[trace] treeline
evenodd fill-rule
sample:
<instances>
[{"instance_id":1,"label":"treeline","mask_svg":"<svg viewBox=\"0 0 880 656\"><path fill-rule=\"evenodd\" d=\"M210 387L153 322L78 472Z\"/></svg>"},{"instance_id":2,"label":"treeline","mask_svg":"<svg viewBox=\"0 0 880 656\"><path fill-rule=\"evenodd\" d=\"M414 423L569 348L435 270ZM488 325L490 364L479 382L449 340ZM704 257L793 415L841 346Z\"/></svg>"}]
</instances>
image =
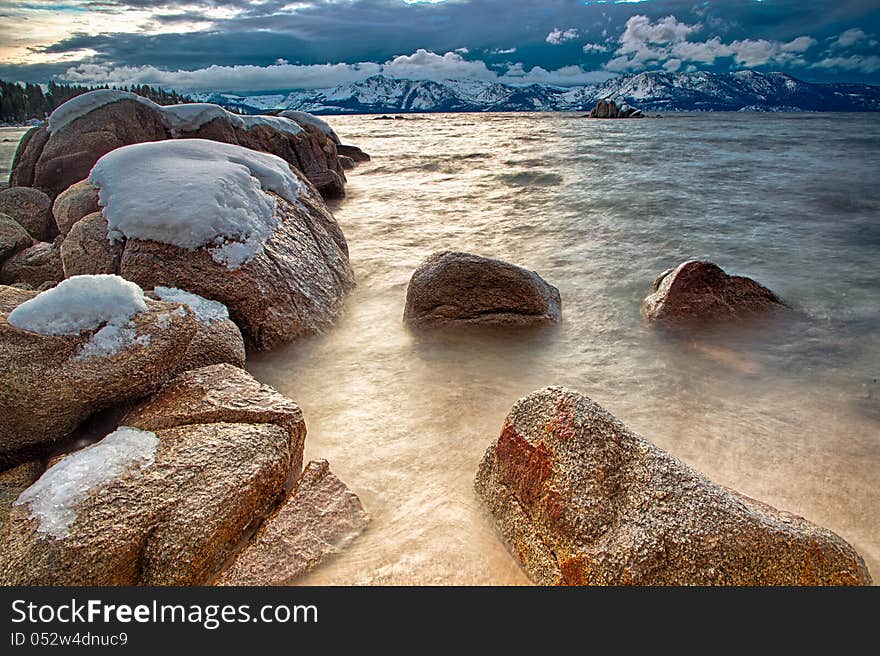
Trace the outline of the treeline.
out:
<instances>
[{"instance_id":1,"label":"treeline","mask_svg":"<svg viewBox=\"0 0 880 656\"><path fill-rule=\"evenodd\" d=\"M118 86L90 86L49 83L45 90L41 85L29 83L23 85L19 83L0 80L0 122L9 123L23 122L32 119L43 119L57 107L75 96L97 89L116 89L131 92L149 99L161 105L178 104L192 102L190 98L174 92L152 87L147 85Z\"/></svg>"}]
</instances>

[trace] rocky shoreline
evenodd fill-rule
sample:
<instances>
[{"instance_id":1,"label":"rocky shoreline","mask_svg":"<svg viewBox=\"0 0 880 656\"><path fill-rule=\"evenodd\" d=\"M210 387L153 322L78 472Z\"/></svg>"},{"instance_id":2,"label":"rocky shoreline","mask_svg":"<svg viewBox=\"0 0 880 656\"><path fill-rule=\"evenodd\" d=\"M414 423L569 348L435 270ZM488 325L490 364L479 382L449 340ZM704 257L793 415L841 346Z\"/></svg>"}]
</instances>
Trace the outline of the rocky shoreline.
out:
<instances>
[{"instance_id":1,"label":"rocky shoreline","mask_svg":"<svg viewBox=\"0 0 880 656\"><path fill-rule=\"evenodd\" d=\"M369 511L321 459L302 466L306 427L298 404L245 373L246 347L263 351L331 329L355 281L345 237L323 200L344 195L345 172L370 156L345 143L324 120L297 112L244 119L213 105L161 108L125 93L92 92L28 133L15 157L11 188L0 192L0 357L4 362L0 406L9 409L0 439L0 583L18 585L289 585L368 529ZM862 559L842 537L713 483L627 428L591 400L569 389L547 388L519 400L477 470L475 487L514 557L538 584L864 585L872 581ZM405 324L431 340L431 331L549 329L563 321L561 293L548 280L517 265L469 253L444 252L432 254L414 271L401 305ZM757 323L794 312L783 300L752 279L729 275L711 262L685 262L657 277L641 305L647 325L687 337L714 325ZM97 416L105 417L106 429L85 436Z\"/></svg>"}]
</instances>

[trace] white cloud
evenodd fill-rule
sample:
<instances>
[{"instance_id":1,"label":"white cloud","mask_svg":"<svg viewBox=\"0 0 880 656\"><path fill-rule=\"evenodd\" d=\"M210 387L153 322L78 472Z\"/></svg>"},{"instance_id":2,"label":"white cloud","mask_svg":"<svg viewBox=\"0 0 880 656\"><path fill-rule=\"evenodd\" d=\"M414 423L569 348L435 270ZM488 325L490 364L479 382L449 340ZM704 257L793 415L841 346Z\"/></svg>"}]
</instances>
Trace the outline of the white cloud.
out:
<instances>
[{"instance_id":1,"label":"white cloud","mask_svg":"<svg viewBox=\"0 0 880 656\"><path fill-rule=\"evenodd\" d=\"M794 65L805 65L806 61L800 56L818 42L810 36L800 36L788 42L762 39L747 39L724 43L718 36L702 41L691 41L687 38L702 27L698 24L688 24L678 21L673 15L652 22L648 17L639 15L631 17L619 39L619 48L615 51L616 56L605 65L605 69L619 72L642 70L661 66L667 70L678 70L684 62L696 62L709 65L714 64L717 59L731 57L739 67L753 67L771 63Z\"/></svg>"},{"instance_id":2,"label":"white cloud","mask_svg":"<svg viewBox=\"0 0 880 656\"><path fill-rule=\"evenodd\" d=\"M867 38L867 34L860 28L853 28L847 30L840 34L834 45L843 48L847 48L852 46L864 39Z\"/></svg>"},{"instance_id":3,"label":"white cloud","mask_svg":"<svg viewBox=\"0 0 880 656\"><path fill-rule=\"evenodd\" d=\"M460 54L469 54L470 50L466 47L461 47L456 49L453 51Z\"/></svg>"},{"instance_id":4,"label":"white cloud","mask_svg":"<svg viewBox=\"0 0 880 656\"><path fill-rule=\"evenodd\" d=\"M481 60L467 61L457 52L448 52L442 55L422 49L411 54L398 56L382 64L369 62L310 65L275 64L268 66L215 66L189 71L184 70L168 71L151 66L130 67L83 64L68 69L64 78L72 82L116 85L147 84L184 91L223 91L232 92L330 88L343 84L362 81L371 76L381 74L391 78L436 81L463 79L521 85L538 83L569 87L601 82L614 76L607 71L589 71L575 65L549 70L537 66L528 70L520 63L512 64L501 74L491 69Z\"/></svg>"},{"instance_id":5,"label":"white cloud","mask_svg":"<svg viewBox=\"0 0 880 656\"><path fill-rule=\"evenodd\" d=\"M574 28L563 30L555 28L546 36L546 42L554 45L558 45L570 40L576 39L579 35L579 31Z\"/></svg>"},{"instance_id":6,"label":"white cloud","mask_svg":"<svg viewBox=\"0 0 880 656\"><path fill-rule=\"evenodd\" d=\"M516 46L504 49L495 49L489 52L492 54L499 55L502 54L514 54L517 50Z\"/></svg>"},{"instance_id":7,"label":"white cloud","mask_svg":"<svg viewBox=\"0 0 880 656\"><path fill-rule=\"evenodd\" d=\"M608 47L602 44L596 43L588 43L583 46L582 51L587 54L594 52L608 52Z\"/></svg>"},{"instance_id":8,"label":"white cloud","mask_svg":"<svg viewBox=\"0 0 880 656\"><path fill-rule=\"evenodd\" d=\"M861 55L852 55L847 57L832 57L826 58L812 65L813 68L855 70L867 73L872 73L880 71L880 56L874 55L863 56Z\"/></svg>"}]
</instances>

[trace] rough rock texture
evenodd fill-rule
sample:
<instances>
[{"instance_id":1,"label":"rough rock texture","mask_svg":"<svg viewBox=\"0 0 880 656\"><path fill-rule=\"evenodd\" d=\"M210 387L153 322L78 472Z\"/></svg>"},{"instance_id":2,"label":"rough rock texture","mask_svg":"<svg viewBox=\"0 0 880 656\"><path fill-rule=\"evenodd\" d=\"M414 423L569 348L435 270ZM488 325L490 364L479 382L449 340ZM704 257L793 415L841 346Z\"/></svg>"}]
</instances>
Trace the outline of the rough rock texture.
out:
<instances>
[{"instance_id":1,"label":"rough rock texture","mask_svg":"<svg viewBox=\"0 0 880 656\"><path fill-rule=\"evenodd\" d=\"M17 286L0 285L0 314L6 315L22 303L36 296L38 292L32 289L27 289Z\"/></svg>"},{"instance_id":2,"label":"rough rock texture","mask_svg":"<svg viewBox=\"0 0 880 656\"><path fill-rule=\"evenodd\" d=\"M503 535L531 578L539 584L681 585L840 585L867 584L872 581L860 555L842 539L828 530L717 485L631 431L589 398L564 388L547 388L520 399L507 417L500 438L488 450L477 472L476 488L494 516Z\"/></svg>"},{"instance_id":3,"label":"rough rock texture","mask_svg":"<svg viewBox=\"0 0 880 656\"><path fill-rule=\"evenodd\" d=\"M189 345L178 369L181 372L217 364L228 364L238 368L244 368L246 361L246 352L244 340L240 330L233 321L226 319L208 323L198 320L198 330Z\"/></svg>"},{"instance_id":4,"label":"rough rock texture","mask_svg":"<svg viewBox=\"0 0 880 656\"><path fill-rule=\"evenodd\" d=\"M58 233L52 213L52 202L46 194L36 189L25 187L11 187L0 191L0 212L9 216L19 223L36 241L51 241Z\"/></svg>"},{"instance_id":5,"label":"rough rock texture","mask_svg":"<svg viewBox=\"0 0 880 656\"><path fill-rule=\"evenodd\" d=\"M41 153L49 137L48 130L44 127L33 127L24 135L18 145L13 159L9 181L9 187L29 187L33 186L34 169Z\"/></svg>"},{"instance_id":6,"label":"rough rock texture","mask_svg":"<svg viewBox=\"0 0 880 656\"><path fill-rule=\"evenodd\" d=\"M788 309L787 305L771 291L750 278L729 275L712 262L688 261L663 273L654 280L651 294L643 300L641 311L647 321L674 327L685 327L699 324L755 318L769 312Z\"/></svg>"},{"instance_id":7,"label":"rough rock texture","mask_svg":"<svg viewBox=\"0 0 880 656\"><path fill-rule=\"evenodd\" d=\"M643 118L644 116L641 111L633 107L625 105L618 106L613 100L602 99L597 102L595 107L590 111L589 118Z\"/></svg>"},{"instance_id":8,"label":"rough rock texture","mask_svg":"<svg viewBox=\"0 0 880 656\"><path fill-rule=\"evenodd\" d=\"M508 326L529 326L561 321L561 300L558 290L547 283L536 273L508 263L465 253L445 251L433 254L420 265L412 275L407 291L404 321L412 327L440 327L459 324L470 324Z\"/></svg>"},{"instance_id":9,"label":"rough rock texture","mask_svg":"<svg viewBox=\"0 0 880 656\"><path fill-rule=\"evenodd\" d=\"M162 286L176 287L225 304L232 319L255 348L268 349L300 336L317 333L327 328L340 311L344 295L354 284L353 272L349 264L347 245L341 230L312 186L294 205L276 196L280 227L266 243L262 253L238 269L231 270L213 260L209 252L203 248L191 251L171 245L142 240L127 240L121 261L120 275L146 289Z\"/></svg>"},{"instance_id":10,"label":"rough rock texture","mask_svg":"<svg viewBox=\"0 0 880 656\"><path fill-rule=\"evenodd\" d=\"M238 555L233 563L216 581L216 585L249 586L270 586L289 585L328 556L338 552L367 527L369 519L358 498L330 470L326 460L310 462L286 501L266 520L247 547Z\"/></svg>"},{"instance_id":11,"label":"rough rock texture","mask_svg":"<svg viewBox=\"0 0 880 656\"><path fill-rule=\"evenodd\" d=\"M350 158L356 162L370 161L370 156L358 147L350 145L341 144L336 146L336 149L339 155L345 156Z\"/></svg>"},{"instance_id":12,"label":"rough rock texture","mask_svg":"<svg viewBox=\"0 0 880 656\"><path fill-rule=\"evenodd\" d=\"M5 261L0 269L0 284L25 283L35 288L40 287L43 283L61 281L64 277L64 271L60 254L58 247L52 243L39 242L14 254Z\"/></svg>"},{"instance_id":13,"label":"rough rock texture","mask_svg":"<svg viewBox=\"0 0 880 656\"><path fill-rule=\"evenodd\" d=\"M228 364L219 364L185 372L169 382L158 392L126 414L120 423L145 430L154 431L190 424L230 423L275 424L290 434L291 469L296 475L301 471L306 428L300 408L294 401L281 395L269 386L260 383L242 369Z\"/></svg>"},{"instance_id":14,"label":"rough rock texture","mask_svg":"<svg viewBox=\"0 0 880 656\"><path fill-rule=\"evenodd\" d=\"M191 131L174 132L160 110L135 101L124 99L94 109L51 134L44 128L29 132L20 145L13 166L10 184L37 187L53 199L73 184L85 179L99 158L114 149L131 144L175 138L201 138L239 145L277 155L304 173L325 197L338 197L344 195L345 175L337 153L336 144L318 129L308 127L302 134L290 134L265 125L258 125L248 129L235 126L226 118L217 118ZM69 217L63 217L63 208L61 221L70 227Z\"/></svg>"},{"instance_id":15,"label":"rough rock texture","mask_svg":"<svg viewBox=\"0 0 880 656\"><path fill-rule=\"evenodd\" d=\"M86 179L72 185L60 194L55 200L52 209L57 227L61 235L66 236L77 222L84 217L93 213L100 212L98 190L90 185Z\"/></svg>"},{"instance_id":16,"label":"rough rock texture","mask_svg":"<svg viewBox=\"0 0 880 656\"><path fill-rule=\"evenodd\" d=\"M345 170L350 170L356 167L357 162L356 164L355 160L347 156L341 155L338 158L341 166Z\"/></svg>"},{"instance_id":17,"label":"rough rock texture","mask_svg":"<svg viewBox=\"0 0 880 656\"><path fill-rule=\"evenodd\" d=\"M0 213L0 265L11 256L20 251L32 245L33 241L31 237L25 229L16 221L6 214Z\"/></svg>"},{"instance_id":18,"label":"rough rock texture","mask_svg":"<svg viewBox=\"0 0 880 656\"><path fill-rule=\"evenodd\" d=\"M60 253L63 269L64 277L88 274L108 274L118 272L124 244L117 242L111 243L108 237L108 222L99 211L79 219L72 227L60 247Z\"/></svg>"},{"instance_id":19,"label":"rough rock texture","mask_svg":"<svg viewBox=\"0 0 880 656\"><path fill-rule=\"evenodd\" d=\"M76 336L49 336L17 329L6 322L7 312L0 313L0 413L3 417L0 427L0 470L39 454L68 436L87 417L96 411L138 399L156 390L178 371L180 362L198 327L192 313L174 313L180 305L147 300L148 311L134 316L136 335L150 334L148 345L132 344L117 354L105 357L76 358L80 348L91 338L88 334ZM0 286L0 297L20 297L27 293ZM168 316L163 328L159 314ZM11 305L10 301L0 301L3 306Z\"/></svg>"},{"instance_id":20,"label":"rough rock texture","mask_svg":"<svg viewBox=\"0 0 880 656\"><path fill-rule=\"evenodd\" d=\"M290 436L284 429L270 424L214 423L188 425L156 431L159 442L153 463L128 472L95 489L75 506L76 518L69 526L69 536L60 539L38 532L39 522L31 518L28 505L14 506L0 534L0 585L197 585L210 580L247 533L249 527L271 512L288 476L290 464Z\"/></svg>"},{"instance_id":21,"label":"rough rock texture","mask_svg":"<svg viewBox=\"0 0 880 656\"><path fill-rule=\"evenodd\" d=\"M38 461L30 461L5 471L0 472L0 531L5 523L11 510L13 502L17 499L22 492L40 477L44 470L42 463Z\"/></svg>"}]
</instances>

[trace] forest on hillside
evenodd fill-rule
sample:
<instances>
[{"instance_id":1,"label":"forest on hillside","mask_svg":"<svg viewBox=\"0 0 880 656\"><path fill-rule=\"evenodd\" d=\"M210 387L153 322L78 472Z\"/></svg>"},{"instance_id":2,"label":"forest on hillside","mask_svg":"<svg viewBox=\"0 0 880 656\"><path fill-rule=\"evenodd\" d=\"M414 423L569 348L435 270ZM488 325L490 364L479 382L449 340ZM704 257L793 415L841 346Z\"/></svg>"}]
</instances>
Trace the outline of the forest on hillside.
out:
<instances>
[{"instance_id":1,"label":"forest on hillside","mask_svg":"<svg viewBox=\"0 0 880 656\"><path fill-rule=\"evenodd\" d=\"M131 92L149 99L161 105L166 105L192 102L190 98L172 91L168 91L146 85L137 85L116 87L61 84L54 82L44 85L29 83L25 84L0 80L0 123L18 123L33 119L45 119L54 109L68 100L83 93L97 89L117 89Z\"/></svg>"}]
</instances>

